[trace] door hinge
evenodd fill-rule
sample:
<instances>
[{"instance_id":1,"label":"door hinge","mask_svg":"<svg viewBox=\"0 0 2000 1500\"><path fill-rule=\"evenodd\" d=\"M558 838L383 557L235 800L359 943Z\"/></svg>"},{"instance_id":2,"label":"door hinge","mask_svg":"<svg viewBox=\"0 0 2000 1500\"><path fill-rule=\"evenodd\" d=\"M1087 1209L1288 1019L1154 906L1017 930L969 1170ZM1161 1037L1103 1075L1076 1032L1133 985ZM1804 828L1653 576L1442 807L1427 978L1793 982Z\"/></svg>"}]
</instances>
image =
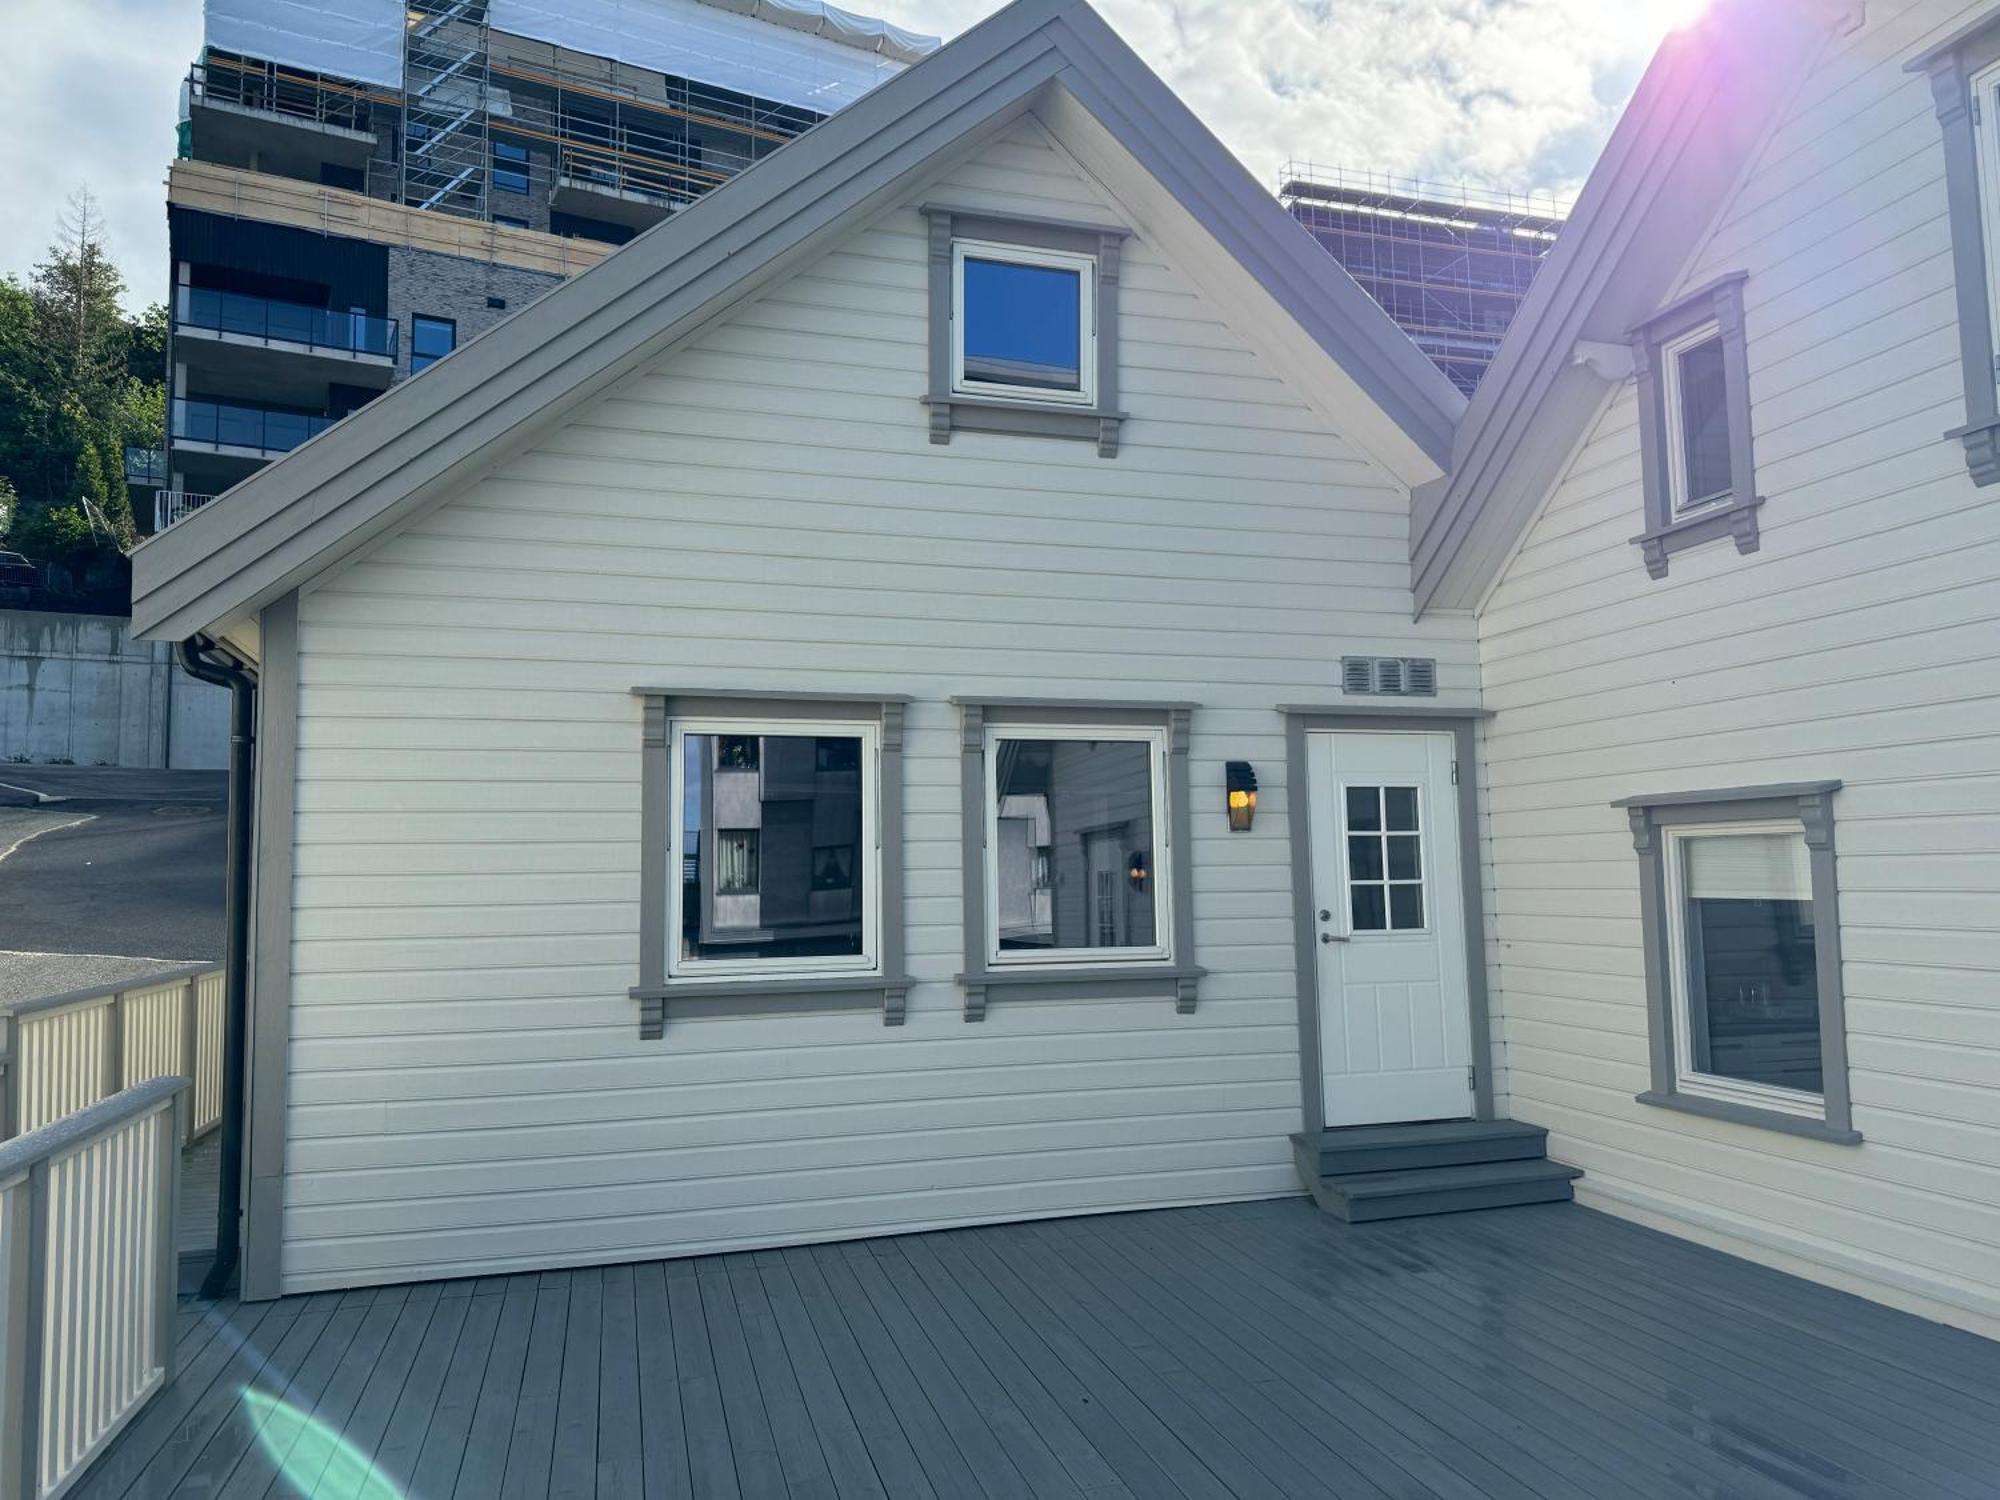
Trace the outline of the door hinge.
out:
<instances>
[{"instance_id":1,"label":"door hinge","mask_svg":"<svg viewBox=\"0 0 2000 1500\"><path fill-rule=\"evenodd\" d=\"M1451 764L1450 778L1453 785L1459 785L1459 763L1454 759Z\"/></svg>"},{"instance_id":2,"label":"door hinge","mask_svg":"<svg viewBox=\"0 0 2000 1500\"><path fill-rule=\"evenodd\" d=\"M1970 94L1970 108L1971 120L1976 129L1982 123L1980 92L1976 90Z\"/></svg>"},{"instance_id":3,"label":"door hinge","mask_svg":"<svg viewBox=\"0 0 2000 1500\"><path fill-rule=\"evenodd\" d=\"M1476 1065L1468 1065L1467 1076L1468 1091L1476 1092L1477 1084L1477 1072Z\"/></svg>"}]
</instances>

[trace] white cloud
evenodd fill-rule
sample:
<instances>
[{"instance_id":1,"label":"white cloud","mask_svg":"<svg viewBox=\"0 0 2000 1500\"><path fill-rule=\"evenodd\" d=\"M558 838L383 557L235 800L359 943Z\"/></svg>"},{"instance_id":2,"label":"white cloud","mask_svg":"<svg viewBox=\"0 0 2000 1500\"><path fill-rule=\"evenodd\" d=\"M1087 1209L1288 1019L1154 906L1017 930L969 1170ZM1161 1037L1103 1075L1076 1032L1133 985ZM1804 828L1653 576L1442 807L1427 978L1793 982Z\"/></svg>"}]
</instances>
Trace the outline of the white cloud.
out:
<instances>
[{"instance_id":1,"label":"white cloud","mask_svg":"<svg viewBox=\"0 0 2000 1500\"><path fill-rule=\"evenodd\" d=\"M1097 0L1105 17L1266 184L1292 159L1520 191L1573 192L1585 176L1662 31L1689 0ZM12 212L0 225L0 271L24 274L45 251L65 196L85 185L99 198L134 304L165 296L164 174L173 152L179 86L200 41L200 0L0 0L11 57L0 90L0 180ZM1000 8L999 0L890 0L880 7L906 26L951 35Z\"/></svg>"}]
</instances>

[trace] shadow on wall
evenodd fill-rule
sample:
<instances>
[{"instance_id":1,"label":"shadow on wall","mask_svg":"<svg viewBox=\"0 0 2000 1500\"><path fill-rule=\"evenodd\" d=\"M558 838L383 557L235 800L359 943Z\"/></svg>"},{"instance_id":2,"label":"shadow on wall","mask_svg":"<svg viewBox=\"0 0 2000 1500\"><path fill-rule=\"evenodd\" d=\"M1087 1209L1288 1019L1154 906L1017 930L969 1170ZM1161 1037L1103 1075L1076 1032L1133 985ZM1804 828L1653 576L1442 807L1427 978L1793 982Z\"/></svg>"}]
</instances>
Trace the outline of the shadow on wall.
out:
<instances>
[{"instance_id":1,"label":"shadow on wall","mask_svg":"<svg viewBox=\"0 0 2000 1500\"><path fill-rule=\"evenodd\" d=\"M0 763L54 763L176 769L220 769L227 763L229 696L225 690L190 679L176 667L169 643L133 641L124 617L0 609Z\"/></svg>"}]
</instances>

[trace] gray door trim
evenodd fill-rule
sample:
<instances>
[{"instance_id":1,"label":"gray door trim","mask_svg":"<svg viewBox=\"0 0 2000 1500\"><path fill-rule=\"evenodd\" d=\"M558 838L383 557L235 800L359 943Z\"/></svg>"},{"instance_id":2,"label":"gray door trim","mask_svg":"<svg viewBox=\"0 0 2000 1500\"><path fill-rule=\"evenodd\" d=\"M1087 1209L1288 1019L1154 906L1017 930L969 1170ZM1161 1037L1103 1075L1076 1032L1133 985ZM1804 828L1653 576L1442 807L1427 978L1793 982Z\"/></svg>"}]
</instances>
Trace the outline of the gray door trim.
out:
<instances>
[{"instance_id":1,"label":"gray door trim","mask_svg":"<svg viewBox=\"0 0 2000 1500\"><path fill-rule=\"evenodd\" d=\"M1279 705L1285 720L1288 798L1303 1133L1311 1137L1325 1128L1312 884L1308 734L1312 732L1452 732L1457 765L1462 895L1466 926L1465 945L1471 1047L1474 1060L1474 1118L1494 1119L1483 891L1479 853L1479 812L1475 725L1491 715L1482 710L1440 708L1394 712L1338 707Z\"/></svg>"},{"instance_id":2,"label":"gray door trim","mask_svg":"<svg viewBox=\"0 0 2000 1500\"><path fill-rule=\"evenodd\" d=\"M242 1224L241 1295L246 1302L273 1299L281 1293L284 1162L286 1144L294 874L294 820L299 698L299 594L294 590L261 612L254 837L254 886L246 1144L247 1190Z\"/></svg>"}]
</instances>

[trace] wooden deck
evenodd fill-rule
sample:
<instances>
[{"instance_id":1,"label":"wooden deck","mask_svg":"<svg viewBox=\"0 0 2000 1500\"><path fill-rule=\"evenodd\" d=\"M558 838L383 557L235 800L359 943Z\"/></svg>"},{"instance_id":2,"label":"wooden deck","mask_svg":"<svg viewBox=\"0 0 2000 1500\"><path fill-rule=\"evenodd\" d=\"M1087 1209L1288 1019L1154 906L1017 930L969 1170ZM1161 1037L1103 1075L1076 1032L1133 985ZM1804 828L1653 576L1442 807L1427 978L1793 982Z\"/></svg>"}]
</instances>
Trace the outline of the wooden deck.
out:
<instances>
[{"instance_id":1,"label":"wooden deck","mask_svg":"<svg viewBox=\"0 0 2000 1500\"><path fill-rule=\"evenodd\" d=\"M2000 1493L2000 1346L1565 1204L1344 1227L1297 1199L1257 1204L1042 1222L829 1246L184 1308L181 1373L73 1492L79 1497L365 1495L371 1500L565 1496L1499 1496L1990 1497Z\"/></svg>"}]
</instances>

